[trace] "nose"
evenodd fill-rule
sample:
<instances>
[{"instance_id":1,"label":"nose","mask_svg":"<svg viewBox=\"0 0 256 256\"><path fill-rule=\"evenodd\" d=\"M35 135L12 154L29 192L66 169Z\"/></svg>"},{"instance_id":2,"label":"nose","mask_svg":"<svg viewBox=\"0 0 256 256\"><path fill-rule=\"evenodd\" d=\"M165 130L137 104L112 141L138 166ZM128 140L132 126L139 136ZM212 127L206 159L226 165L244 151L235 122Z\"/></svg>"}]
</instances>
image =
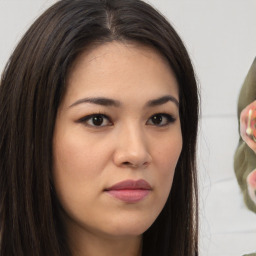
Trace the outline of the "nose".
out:
<instances>
[{"instance_id":1,"label":"nose","mask_svg":"<svg viewBox=\"0 0 256 256\"><path fill-rule=\"evenodd\" d=\"M148 142L145 135L142 130L137 127L129 125L131 126L119 132L117 139L116 148L114 154L114 164L120 167L137 168L145 168L151 163L152 159L148 146Z\"/></svg>"}]
</instances>

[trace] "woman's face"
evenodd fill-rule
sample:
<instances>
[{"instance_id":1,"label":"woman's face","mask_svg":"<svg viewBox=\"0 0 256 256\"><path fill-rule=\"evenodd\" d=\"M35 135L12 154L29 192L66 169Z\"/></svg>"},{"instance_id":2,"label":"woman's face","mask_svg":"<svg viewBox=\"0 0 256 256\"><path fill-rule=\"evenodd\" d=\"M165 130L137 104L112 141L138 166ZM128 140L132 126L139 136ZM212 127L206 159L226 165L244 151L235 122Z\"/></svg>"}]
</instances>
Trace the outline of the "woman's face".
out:
<instances>
[{"instance_id":1,"label":"woman's face","mask_svg":"<svg viewBox=\"0 0 256 256\"><path fill-rule=\"evenodd\" d=\"M182 147L182 139L179 115L179 98L177 81L166 61L161 55L151 48L135 44L125 44L113 42L102 45L81 55L73 66L67 81L68 86L66 94L59 108L55 127L53 148L54 154L54 166L53 173L56 192L64 213L63 219L68 231L78 231L98 235L105 235L113 237L138 236L148 229L162 210L170 192L175 169Z\"/></svg>"}]
</instances>

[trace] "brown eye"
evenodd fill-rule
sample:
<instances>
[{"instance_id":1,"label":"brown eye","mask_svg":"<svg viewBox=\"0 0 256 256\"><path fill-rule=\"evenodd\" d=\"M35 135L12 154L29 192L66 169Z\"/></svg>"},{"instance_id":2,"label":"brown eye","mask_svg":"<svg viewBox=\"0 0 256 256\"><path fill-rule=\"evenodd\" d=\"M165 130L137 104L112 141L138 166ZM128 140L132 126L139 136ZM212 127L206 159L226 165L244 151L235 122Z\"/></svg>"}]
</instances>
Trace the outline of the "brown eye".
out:
<instances>
[{"instance_id":1,"label":"brown eye","mask_svg":"<svg viewBox=\"0 0 256 256\"><path fill-rule=\"evenodd\" d=\"M156 125L160 125L161 124L163 119L161 115L156 115L152 117L152 123Z\"/></svg>"},{"instance_id":2,"label":"brown eye","mask_svg":"<svg viewBox=\"0 0 256 256\"><path fill-rule=\"evenodd\" d=\"M174 122L176 120L173 118L174 117L168 114L164 114L160 113L158 114L156 114L150 117L150 118L147 122L148 125L161 126L165 126L169 125L169 124Z\"/></svg>"},{"instance_id":3,"label":"brown eye","mask_svg":"<svg viewBox=\"0 0 256 256\"><path fill-rule=\"evenodd\" d=\"M104 119L105 118L100 115L98 115L91 118L91 120L92 124L96 126L101 126L103 123Z\"/></svg>"},{"instance_id":4,"label":"brown eye","mask_svg":"<svg viewBox=\"0 0 256 256\"><path fill-rule=\"evenodd\" d=\"M78 122L85 124L86 126L97 127L101 127L113 125L112 124L110 120L106 115L100 114L93 114L91 115L86 116L82 118L81 118Z\"/></svg>"}]
</instances>

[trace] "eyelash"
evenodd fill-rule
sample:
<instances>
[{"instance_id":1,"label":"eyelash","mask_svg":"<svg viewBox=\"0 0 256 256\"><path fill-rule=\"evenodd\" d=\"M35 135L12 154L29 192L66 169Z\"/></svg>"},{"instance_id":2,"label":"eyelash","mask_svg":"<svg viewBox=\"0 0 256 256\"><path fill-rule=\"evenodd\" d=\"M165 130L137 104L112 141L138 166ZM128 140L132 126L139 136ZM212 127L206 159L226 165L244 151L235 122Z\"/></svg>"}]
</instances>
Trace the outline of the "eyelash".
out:
<instances>
[{"instance_id":1,"label":"eyelash","mask_svg":"<svg viewBox=\"0 0 256 256\"><path fill-rule=\"evenodd\" d=\"M175 122L176 120L172 115L165 113L157 113L153 115L148 119L151 120L152 120L153 117L161 117L163 121L163 117L165 119L166 123L164 124L159 125L155 124L152 124L153 126L162 127L170 125L170 124ZM147 123L149 122L148 120Z\"/></svg>"},{"instance_id":2,"label":"eyelash","mask_svg":"<svg viewBox=\"0 0 256 256\"><path fill-rule=\"evenodd\" d=\"M77 121L78 123L82 123L86 125L86 126L98 128L109 126L112 126L113 124L113 123L109 117L105 114L101 113L96 113L98 114L94 114L88 115L82 118ZM172 115L165 113L156 113L150 117L146 123L147 124L154 126L159 127L164 127L170 125L170 124L175 122L176 120ZM95 123L90 124L88 123L89 121L93 122L93 118L101 118L101 120L104 124L104 120L108 120L108 124L104 125L102 125L102 123L98 125L95 125ZM164 119L166 123L162 124L154 124L154 122L152 120L153 117L161 117L161 123ZM149 123L151 119L151 123L152 124L149 124ZM158 119L157 121L159 121Z\"/></svg>"},{"instance_id":3,"label":"eyelash","mask_svg":"<svg viewBox=\"0 0 256 256\"><path fill-rule=\"evenodd\" d=\"M113 125L113 124L110 118L105 114L101 113L96 113L98 114L94 114L88 115L78 120L78 123L82 123L86 125L87 126L99 128L102 127L109 126ZM105 125L101 126L103 125L98 125L88 124L88 123L91 119L91 122L93 118L96 118L99 117L103 119L103 121L107 119L110 124Z\"/></svg>"}]
</instances>

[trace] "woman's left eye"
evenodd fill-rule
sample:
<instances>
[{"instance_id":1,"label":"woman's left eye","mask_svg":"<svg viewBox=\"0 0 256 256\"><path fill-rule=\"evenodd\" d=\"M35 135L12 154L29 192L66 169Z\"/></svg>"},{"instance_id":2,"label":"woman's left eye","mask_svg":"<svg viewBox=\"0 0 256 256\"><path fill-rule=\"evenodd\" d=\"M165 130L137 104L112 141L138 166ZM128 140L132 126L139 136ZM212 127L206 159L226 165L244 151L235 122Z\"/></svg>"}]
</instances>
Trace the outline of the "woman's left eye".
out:
<instances>
[{"instance_id":1,"label":"woman's left eye","mask_svg":"<svg viewBox=\"0 0 256 256\"><path fill-rule=\"evenodd\" d=\"M80 122L86 125L86 126L97 127L103 127L112 125L112 123L108 117L106 115L102 114L94 114L86 116L82 118L77 122Z\"/></svg>"},{"instance_id":2,"label":"woman's left eye","mask_svg":"<svg viewBox=\"0 0 256 256\"><path fill-rule=\"evenodd\" d=\"M171 123L175 122L175 118L171 115L164 113L158 113L160 114L155 114L152 116L150 118L147 122L148 125L161 126L159 127L163 126L166 126L170 124Z\"/></svg>"}]
</instances>

